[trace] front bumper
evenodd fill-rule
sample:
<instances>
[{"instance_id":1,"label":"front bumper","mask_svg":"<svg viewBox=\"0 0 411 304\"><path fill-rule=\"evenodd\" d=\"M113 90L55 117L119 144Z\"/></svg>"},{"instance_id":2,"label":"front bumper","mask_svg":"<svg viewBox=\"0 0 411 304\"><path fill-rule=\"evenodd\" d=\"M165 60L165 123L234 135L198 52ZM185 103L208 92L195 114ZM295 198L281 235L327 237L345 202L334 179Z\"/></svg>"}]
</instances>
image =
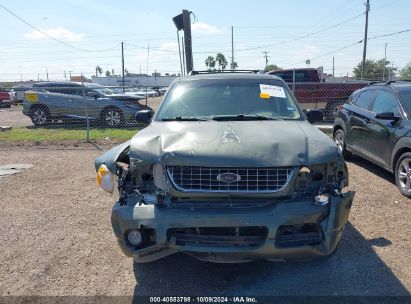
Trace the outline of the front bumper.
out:
<instances>
[{"instance_id":1,"label":"front bumper","mask_svg":"<svg viewBox=\"0 0 411 304\"><path fill-rule=\"evenodd\" d=\"M124 206L117 203L112 208L112 224L114 232L125 255L133 257L137 262L150 262L177 252L184 252L203 260L215 262L239 262L259 259L278 260L301 260L330 255L336 249L345 225L347 221L354 196L354 192L348 192L341 195L331 195L329 203L323 206L314 204L314 197L307 197L284 200L278 200L267 206L254 208L246 207L197 208L177 207L163 207L155 205L141 205L137 202L128 202ZM175 239L168 236L167 231L173 228L196 227L248 227L251 226L263 226L267 228L267 234L262 245L250 247L196 244L182 245L177 243ZM320 242L314 245L308 245L285 247L277 247L278 230L285 225L298 225L306 223L314 223L318 225L321 237ZM155 241L143 249L136 249L126 241L126 233L132 229L138 229L143 227L155 232Z\"/></svg>"}]
</instances>

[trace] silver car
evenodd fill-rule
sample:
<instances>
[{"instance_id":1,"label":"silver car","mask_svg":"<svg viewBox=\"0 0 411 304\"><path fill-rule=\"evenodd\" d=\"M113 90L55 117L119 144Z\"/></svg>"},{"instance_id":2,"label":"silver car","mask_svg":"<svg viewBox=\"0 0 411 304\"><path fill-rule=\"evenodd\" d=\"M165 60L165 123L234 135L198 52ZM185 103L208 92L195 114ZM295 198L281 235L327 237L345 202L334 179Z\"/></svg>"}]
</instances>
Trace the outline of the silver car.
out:
<instances>
[{"instance_id":1,"label":"silver car","mask_svg":"<svg viewBox=\"0 0 411 304\"><path fill-rule=\"evenodd\" d=\"M116 94L109 89L93 84L76 85L72 83L66 86L59 86L63 83L47 83L48 86L40 86L33 85L33 90L26 92L23 104L23 114L29 116L36 126L44 125L53 120L80 119L87 119L94 120L107 127L117 127L131 124L135 124L135 113L142 109L150 110L150 108L139 103L138 99L127 96Z\"/></svg>"}]
</instances>

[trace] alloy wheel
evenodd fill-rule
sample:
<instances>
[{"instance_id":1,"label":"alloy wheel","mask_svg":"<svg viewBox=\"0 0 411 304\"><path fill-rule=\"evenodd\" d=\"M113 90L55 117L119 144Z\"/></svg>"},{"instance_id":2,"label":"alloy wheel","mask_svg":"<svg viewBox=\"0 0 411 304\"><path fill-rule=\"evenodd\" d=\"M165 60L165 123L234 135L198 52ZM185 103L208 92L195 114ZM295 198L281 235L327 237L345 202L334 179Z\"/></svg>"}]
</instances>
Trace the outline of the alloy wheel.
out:
<instances>
[{"instance_id":1,"label":"alloy wheel","mask_svg":"<svg viewBox=\"0 0 411 304\"><path fill-rule=\"evenodd\" d=\"M404 192L409 193L411 194L411 158L404 158L401 162L398 168L398 177L399 185L402 189Z\"/></svg>"},{"instance_id":2,"label":"alloy wheel","mask_svg":"<svg viewBox=\"0 0 411 304\"><path fill-rule=\"evenodd\" d=\"M116 110L108 110L106 113L105 118L106 124L110 126L117 126L120 124L121 120L121 114Z\"/></svg>"},{"instance_id":3,"label":"alloy wheel","mask_svg":"<svg viewBox=\"0 0 411 304\"><path fill-rule=\"evenodd\" d=\"M344 148L344 136L342 132L338 131L337 131L334 136L334 140L340 152L342 153Z\"/></svg>"},{"instance_id":4,"label":"alloy wheel","mask_svg":"<svg viewBox=\"0 0 411 304\"><path fill-rule=\"evenodd\" d=\"M38 108L40 109L36 109L32 114L32 121L33 121L35 125L42 125L46 123L47 119L47 114L44 109Z\"/></svg>"}]
</instances>

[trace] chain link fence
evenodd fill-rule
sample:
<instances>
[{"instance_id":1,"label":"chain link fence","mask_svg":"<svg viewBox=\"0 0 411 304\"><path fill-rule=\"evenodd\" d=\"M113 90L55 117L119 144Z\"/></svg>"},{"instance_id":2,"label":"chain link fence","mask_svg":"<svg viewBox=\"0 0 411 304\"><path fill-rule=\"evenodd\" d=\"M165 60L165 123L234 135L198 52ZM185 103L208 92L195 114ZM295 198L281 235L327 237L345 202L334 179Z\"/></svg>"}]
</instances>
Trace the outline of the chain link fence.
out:
<instances>
[{"instance_id":1,"label":"chain link fence","mask_svg":"<svg viewBox=\"0 0 411 304\"><path fill-rule=\"evenodd\" d=\"M332 124L338 109L349 97L353 92L366 86L370 83L368 82L343 82L339 83L313 82L295 82L293 83L288 83L289 87L293 91L294 95L304 110L309 109L318 109L322 110L324 117L322 124Z\"/></svg>"},{"instance_id":2,"label":"chain link fence","mask_svg":"<svg viewBox=\"0 0 411 304\"><path fill-rule=\"evenodd\" d=\"M88 141L112 137L122 139L129 138L139 129L144 128L146 124L136 122L135 115L140 110L156 111L168 87L127 87L103 86L92 83L58 82L35 83L18 95L14 94L11 98L14 106L10 110L10 116L14 117L10 124L16 131L23 130L30 130L33 135L50 131L55 131L61 135L57 139L79 139ZM2 113L5 118L8 113Z\"/></svg>"},{"instance_id":3,"label":"chain link fence","mask_svg":"<svg viewBox=\"0 0 411 304\"><path fill-rule=\"evenodd\" d=\"M31 88L26 88L12 96L12 102L15 106L0 113L0 120L11 121L10 123L17 133L29 130L31 133L25 136L32 136L34 140L39 133L47 137L57 140L76 139L83 141L89 141L114 138L123 141L131 137L140 129L145 128L145 124L136 122L135 115L137 111L146 110L156 112L168 87L127 87L103 86L92 83L58 82L35 83ZM362 82L354 81L333 83L321 82L291 82L287 83L304 110L309 109L319 109L323 111L324 117L322 124L332 124L338 107L344 103L354 91L368 85L369 82ZM0 141L6 136L0 134ZM55 133L60 135L54 137Z\"/></svg>"}]
</instances>

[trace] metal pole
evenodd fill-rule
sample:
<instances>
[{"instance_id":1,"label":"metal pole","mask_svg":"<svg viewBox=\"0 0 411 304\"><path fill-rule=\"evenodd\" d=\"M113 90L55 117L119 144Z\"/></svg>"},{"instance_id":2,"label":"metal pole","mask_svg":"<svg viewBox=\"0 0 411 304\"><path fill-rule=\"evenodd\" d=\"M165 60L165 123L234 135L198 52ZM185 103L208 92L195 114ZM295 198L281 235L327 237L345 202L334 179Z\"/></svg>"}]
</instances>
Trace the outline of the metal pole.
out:
<instances>
[{"instance_id":1,"label":"metal pole","mask_svg":"<svg viewBox=\"0 0 411 304\"><path fill-rule=\"evenodd\" d=\"M121 46L122 58L122 80L123 94L125 91L125 82L124 65L124 42L121 42Z\"/></svg>"},{"instance_id":2,"label":"metal pole","mask_svg":"<svg viewBox=\"0 0 411 304\"><path fill-rule=\"evenodd\" d=\"M295 93L295 69L293 69L293 76L292 91L294 95Z\"/></svg>"},{"instance_id":3,"label":"metal pole","mask_svg":"<svg viewBox=\"0 0 411 304\"><path fill-rule=\"evenodd\" d=\"M366 58L367 43L368 27L368 14L370 7L369 0L367 0L366 4L366 13L365 11L366 17L365 27L364 40L363 56L362 61L361 76L361 80L365 79L364 78L364 74Z\"/></svg>"},{"instance_id":4,"label":"metal pole","mask_svg":"<svg viewBox=\"0 0 411 304\"><path fill-rule=\"evenodd\" d=\"M182 54L184 64L186 62L185 53L184 37L182 37ZM187 66L183 65L183 76L185 76L186 72L186 67Z\"/></svg>"},{"instance_id":5,"label":"metal pole","mask_svg":"<svg viewBox=\"0 0 411 304\"><path fill-rule=\"evenodd\" d=\"M332 73L333 78L335 74L335 65L334 56L333 58Z\"/></svg>"},{"instance_id":6,"label":"metal pole","mask_svg":"<svg viewBox=\"0 0 411 304\"><path fill-rule=\"evenodd\" d=\"M231 39L232 57L231 55L232 61L231 59L232 65L230 66L234 67L234 61L235 63L234 56L234 48L233 33L233 26L231 26Z\"/></svg>"},{"instance_id":7,"label":"metal pole","mask_svg":"<svg viewBox=\"0 0 411 304\"><path fill-rule=\"evenodd\" d=\"M146 95L145 93L146 101L146 106L148 102L147 89L148 85L149 69L149 53L150 47L148 43L148 45L147 52L148 50L147 56L146 69L147 67L146 86Z\"/></svg>"},{"instance_id":8,"label":"metal pole","mask_svg":"<svg viewBox=\"0 0 411 304\"><path fill-rule=\"evenodd\" d=\"M177 37L178 43L179 55L180 63L181 75L183 75L183 67L182 58L180 44L179 32L177 30Z\"/></svg>"},{"instance_id":9,"label":"metal pole","mask_svg":"<svg viewBox=\"0 0 411 304\"><path fill-rule=\"evenodd\" d=\"M267 51L261 52L266 55L264 56L265 58L266 65L265 66L265 70L267 68L268 64L268 55L267 57L268 52Z\"/></svg>"},{"instance_id":10,"label":"metal pole","mask_svg":"<svg viewBox=\"0 0 411 304\"><path fill-rule=\"evenodd\" d=\"M387 47L387 43L385 43L384 59L383 75L383 81L385 81L385 77L386 61L386 55Z\"/></svg>"},{"instance_id":11,"label":"metal pole","mask_svg":"<svg viewBox=\"0 0 411 304\"><path fill-rule=\"evenodd\" d=\"M184 34L185 48L186 64L186 68L187 74L193 70L193 62L192 49L191 28L190 12L186 10L182 10L183 16L183 22Z\"/></svg>"},{"instance_id":12,"label":"metal pole","mask_svg":"<svg viewBox=\"0 0 411 304\"><path fill-rule=\"evenodd\" d=\"M46 72L47 80L48 82L49 80L48 70L46 68Z\"/></svg>"},{"instance_id":13,"label":"metal pole","mask_svg":"<svg viewBox=\"0 0 411 304\"><path fill-rule=\"evenodd\" d=\"M84 83L84 78L82 73L81 76L82 94L84 105L85 105L86 123L86 142L89 143L90 141L90 123L88 111L88 107L86 97Z\"/></svg>"}]
</instances>

